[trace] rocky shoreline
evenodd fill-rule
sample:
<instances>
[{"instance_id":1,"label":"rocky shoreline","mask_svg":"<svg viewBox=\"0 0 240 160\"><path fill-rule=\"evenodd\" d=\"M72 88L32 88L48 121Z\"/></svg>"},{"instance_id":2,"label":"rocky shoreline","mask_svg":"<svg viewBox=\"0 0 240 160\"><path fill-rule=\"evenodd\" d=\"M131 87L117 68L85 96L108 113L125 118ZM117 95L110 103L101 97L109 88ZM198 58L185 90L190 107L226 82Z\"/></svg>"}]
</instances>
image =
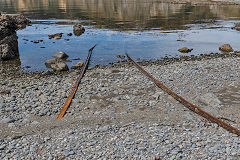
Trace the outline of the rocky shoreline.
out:
<instances>
[{"instance_id":1,"label":"rocky shoreline","mask_svg":"<svg viewBox=\"0 0 240 160\"><path fill-rule=\"evenodd\" d=\"M48 71L37 73L11 72L0 74L0 90L9 92L0 92L0 154L0 159L82 159L153 159L157 157L164 159L240 159L239 138L214 124L193 113L177 102L170 96L159 89L133 66L129 64L123 64L114 66L96 67L88 70L80 85L76 95L65 117L61 120L56 120L57 115L64 103L80 70L73 70L66 72L52 72ZM239 129L240 125L240 98L240 57L235 55L231 56L221 56L215 58L208 58L192 61L182 60L171 62L159 62L152 63L141 62L145 69L172 90L191 102Z\"/></svg>"},{"instance_id":2,"label":"rocky shoreline","mask_svg":"<svg viewBox=\"0 0 240 160\"><path fill-rule=\"evenodd\" d=\"M30 22L31 21L22 15L16 14L2 14L0 11L0 61L5 60L19 59L18 40L18 36L17 38L16 30L22 29L26 27Z\"/></svg>"}]
</instances>

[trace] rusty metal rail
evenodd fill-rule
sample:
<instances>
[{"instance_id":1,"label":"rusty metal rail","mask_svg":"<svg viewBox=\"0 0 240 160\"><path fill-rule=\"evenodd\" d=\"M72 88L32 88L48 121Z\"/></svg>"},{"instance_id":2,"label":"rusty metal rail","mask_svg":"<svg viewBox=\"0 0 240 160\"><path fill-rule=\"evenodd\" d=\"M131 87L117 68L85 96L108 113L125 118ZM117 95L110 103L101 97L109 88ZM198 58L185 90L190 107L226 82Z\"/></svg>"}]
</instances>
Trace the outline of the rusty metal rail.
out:
<instances>
[{"instance_id":1,"label":"rusty metal rail","mask_svg":"<svg viewBox=\"0 0 240 160\"><path fill-rule=\"evenodd\" d=\"M89 50L88 56L87 58L84 65L81 70L80 74L77 79L73 88L66 101L61 111L60 112L60 113L57 118L58 119L64 118L63 117L64 115L71 103L72 99L73 99L76 92L83 76L84 76L84 74L88 66L92 52L96 45L95 45L90 49Z\"/></svg>"},{"instance_id":2,"label":"rusty metal rail","mask_svg":"<svg viewBox=\"0 0 240 160\"><path fill-rule=\"evenodd\" d=\"M131 62L145 75L151 80L160 88L164 91L166 92L174 98L185 106L192 111L203 117L212 122L218 124L218 125L232 133L236 134L236 135L240 136L240 131L236 128L235 128L219 119L208 113L204 111L198 107L192 104L186 100L169 89L157 80L151 75L146 71L136 62L127 54L126 55Z\"/></svg>"}]
</instances>

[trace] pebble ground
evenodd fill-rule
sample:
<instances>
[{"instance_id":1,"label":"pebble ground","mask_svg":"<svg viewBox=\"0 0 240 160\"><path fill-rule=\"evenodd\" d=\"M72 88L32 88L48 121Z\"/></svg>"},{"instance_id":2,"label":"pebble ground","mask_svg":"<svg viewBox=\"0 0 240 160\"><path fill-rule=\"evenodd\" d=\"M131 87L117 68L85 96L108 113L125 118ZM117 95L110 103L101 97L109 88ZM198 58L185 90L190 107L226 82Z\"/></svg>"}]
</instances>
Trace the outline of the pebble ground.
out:
<instances>
[{"instance_id":1,"label":"pebble ground","mask_svg":"<svg viewBox=\"0 0 240 160\"><path fill-rule=\"evenodd\" d=\"M87 159L154 159L158 157L162 159L240 159L240 140L238 136L232 134L190 111L156 86L133 66L128 64L119 66L94 68L87 70L74 99L64 118L60 120L56 119L75 81L78 71L73 71L62 73L52 74L48 72L30 74L24 73L7 73L2 71L0 78L0 90L9 90L10 94L0 94L0 159L6 160L11 159ZM229 57L197 61L182 61L164 65L149 64L143 67L160 81L172 90L194 104L213 114L217 117L239 129L240 128L240 57Z\"/></svg>"}]
</instances>

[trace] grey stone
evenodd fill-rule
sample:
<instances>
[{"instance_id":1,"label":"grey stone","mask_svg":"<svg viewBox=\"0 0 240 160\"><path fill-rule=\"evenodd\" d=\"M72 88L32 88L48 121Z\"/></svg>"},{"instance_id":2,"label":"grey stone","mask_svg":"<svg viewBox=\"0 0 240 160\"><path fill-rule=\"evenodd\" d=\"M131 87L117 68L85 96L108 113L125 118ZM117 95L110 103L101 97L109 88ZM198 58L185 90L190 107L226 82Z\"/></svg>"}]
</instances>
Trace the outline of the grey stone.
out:
<instances>
[{"instance_id":1,"label":"grey stone","mask_svg":"<svg viewBox=\"0 0 240 160\"><path fill-rule=\"evenodd\" d=\"M6 145L1 145L0 148L0 150L4 150L6 147Z\"/></svg>"},{"instance_id":2,"label":"grey stone","mask_svg":"<svg viewBox=\"0 0 240 160\"><path fill-rule=\"evenodd\" d=\"M16 120L13 119L8 117L9 118L5 118L0 121L2 123L12 123Z\"/></svg>"},{"instance_id":3,"label":"grey stone","mask_svg":"<svg viewBox=\"0 0 240 160\"><path fill-rule=\"evenodd\" d=\"M58 52L52 56L53 58L58 59L67 59L69 57L65 52L59 51L61 52Z\"/></svg>"},{"instance_id":4,"label":"grey stone","mask_svg":"<svg viewBox=\"0 0 240 160\"><path fill-rule=\"evenodd\" d=\"M104 132L108 130L108 126L102 126L104 127L100 127L98 130L102 132Z\"/></svg>"},{"instance_id":5,"label":"grey stone","mask_svg":"<svg viewBox=\"0 0 240 160\"><path fill-rule=\"evenodd\" d=\"M66 63L62 62L58 62L54 64L52 64L50 68L51 68L55 71L68 71L69 69Z\"/></svg>"},{"instance_id":6,"label":"grey stone","mask_svg":"<svg viewBox=\"0 0 240 160\"><path fill-rule=\"evenodd\" d=\"M57 60L55 59L49 59L45 61L45 63L46 67L51 68L51 65L57 63Z\"/></svg>"}]
</instances>

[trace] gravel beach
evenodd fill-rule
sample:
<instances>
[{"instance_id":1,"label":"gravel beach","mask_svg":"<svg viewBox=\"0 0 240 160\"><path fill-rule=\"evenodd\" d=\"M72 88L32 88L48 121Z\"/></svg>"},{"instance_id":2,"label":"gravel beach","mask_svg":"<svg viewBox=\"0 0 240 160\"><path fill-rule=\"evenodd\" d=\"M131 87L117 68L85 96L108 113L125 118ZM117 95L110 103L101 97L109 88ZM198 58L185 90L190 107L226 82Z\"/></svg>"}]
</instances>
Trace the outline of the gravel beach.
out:
<instances>
[{"instance_id":1,"label":"gravel beach","mask_svg":"<svg viewBox=\"0 0 240 160\"><path fill-rule=\"evenodd\" d=\"M64 118L60 120L56 119L67 97L73 86L79 71L74 71L52 74L48 72L31 74L19 72L13 73L2 72L0 76L0 90L9 91L0 93L0 159L74 159L153 159L157 158L168 159L240 159L240 138L232 134L190 111L156 86L133 66L129 63L113 67L109 66L89 69L82 80L74 99ZM198 61L182 61L171 63L165 65L153 64L144 65L143 68L172 90L194 104L235 127L240 129L240 56L235 56L222 58L215 58Z\"/></svg>"}]
</instances>

